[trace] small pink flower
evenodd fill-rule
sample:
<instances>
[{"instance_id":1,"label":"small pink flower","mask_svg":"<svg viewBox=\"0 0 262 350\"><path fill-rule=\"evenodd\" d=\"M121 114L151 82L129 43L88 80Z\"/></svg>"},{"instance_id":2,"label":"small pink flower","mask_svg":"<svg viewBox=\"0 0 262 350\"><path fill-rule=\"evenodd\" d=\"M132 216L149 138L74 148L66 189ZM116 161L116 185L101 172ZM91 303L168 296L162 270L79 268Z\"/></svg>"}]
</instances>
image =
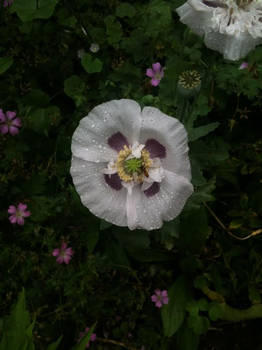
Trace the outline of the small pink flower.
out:
<instances>
[{"instance_id":1,"label":"small pink flower","mask_svg":"<svg viewBox=\"0 0 262 350\"><path fill-rule=\"evenodd\" d=\"M1 108L0 110L0 132L3 134L7 134L8 132L13 136L19 133L19 127L23 126L22 125L20 118L16 117L16 112L10 111L8 111L4 114Z\"/></svg>"},{"instance_id":2,"label":"small pink flower","mask_svg":"<svg viewBox=\"0 0 262 350\"><path fill-rule=\"evenodd\" d=\"M164 290L162 291L158 289L156 289L155 292L155 294L151 296L152 303L153 302L155 302L155 306L159 308L160 308L164 305L162 304L168 304L169 300L167 290Z\"/></svg>"},{"instance_id":3,"label":"small pink flower","mask_svg":"<svg viewBox=\"0 0 262 350\"><path fill-rule=\"evenodd\" d=\"M240 70L247 69L249 65L248 62L243 61L239 67Z\"/></svg>"},{"instance_id":4,"label":"small pink flower","mask_svg":"<svg viewBox=\"0 0 262 350\"><path fill-rule=\"evenodd\" d=\"M14 1L15 0L4 0L4 2L3 6L6 7L11 6Z\"/></svg>"},{"instance_id":5,"label":"small pink flower","mask_svg":"<svg viewBox=\"0 0 262 350\"><path fill-rule=\"evenodd\" d=\"M27 205L25 204L19 203L17 209L14 205L10 205L8 211L9 214L11 214L9 218L10 222L13 224L17 223L19 225L24 225L24 219L25 217L29 217L31 214L31 212L27 210Z\"/></svg>"},{"instance_id":6,"label":"small pink flower","mask_svg":"<svg viewBox=\"0 0 262 350\"><path fill-rule=\"evenodd\" d=\"M80 341L88 332L90 328L88 327L86 327L84 332L80 332L79 337L78 343L79 341L80 343ZM90 344L90 341L92 341L92 342L96 340L96 334L94 333L92 333L90 337L90 339L88 343L86 344L86 348L89 348Z\"/></svg>"},{"instance_id":7,"label":"small pink flower","mask_svg":"<svg viewBox=\"0 0 262 350\"><path fill-rule=\"evenodd\" d=\"M60 249L58 248L53 250L52 255L58 258L55 260L60 264L64 263L67 264L69 263L74 253L74 252L71 247L67 248L67 243L63 242Z\"/></svg>"},{"instance_id":8,"label":"small pink flower","mask_svg":"<svg viewBox=\"0 0 262 350\"><path fill-rule=\"evenodd\" d=\"M164 75L164 68L162 68L160 63L159 62L152 64L152 66L153 69L149 68L146 71L146 75L151 78L152 78L150 83L151 83L152 86L158 86L160 82Z\"/></svg>"}]
</instances>

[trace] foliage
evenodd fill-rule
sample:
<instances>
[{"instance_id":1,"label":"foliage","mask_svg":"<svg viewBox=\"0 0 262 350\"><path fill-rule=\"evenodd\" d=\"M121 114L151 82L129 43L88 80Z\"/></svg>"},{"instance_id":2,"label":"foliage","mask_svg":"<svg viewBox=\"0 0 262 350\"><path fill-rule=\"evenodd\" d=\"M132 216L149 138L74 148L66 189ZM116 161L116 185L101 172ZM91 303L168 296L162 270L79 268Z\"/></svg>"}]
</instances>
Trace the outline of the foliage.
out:
<instances>
[{"instance_id":1,"label":"foliage","mask_svg":"<svg viewBox=\"0 0 262 350\"><path fill-rule=\"evenodd\" d=\"M120 343L129 348L152 350L169 349L190 350L219 348L212 335L228 329L230 322L260 317L262 281L261 272L262 242L259 234L243 241L235 239L232 234L241 238L262 229L262 195L261 88L262 61L261 47L257 47L245 60L249 62L249 69L239 70L240 62L229 62L205 47L202 40L180 23L175 11L182 1L154 0L139 1L95 0L15 0L11 6L4 8L0 0L0 18L2 39L0 46L0 110L16 111L23 124L18 136L0 135L0 190L2 198L0 212L0 263L3 269L0 285L1 320L0 324L1 350L42 350L83 349L92 331L78 344L79 332L96 323L97 340L89 346L95 349L120 349ZM80 120L95 106L105 101L120 98L132 98L144 106L155 106L168 115L178 118L185 126L188 133L193 186L195 190L179 217L153 232L116 227L92 215L82 204L75 190L69 173L71 158L71 137ZM185 70L197 70L201 76L201 87L192 95L185 97L177 87L179 75ZM31 213L23 226L12 225L8 219L8 206L26 203ZM70 264L58 264L51 252L65 242L75 251ZM165 74L158 87L151 86L145 71L155 62L160 62L165 69ZM170 302L159 311L149 299L156 288L168 290ZM89 50L92 43L98 44L100 48L96 53ZM249 348L256 345L250 335ZM27 309L25 305L25 295L22 286L27 291ZM233 338L236 348L242 340ZM220 348L225 348L229 340L225 339Z\"/></svg>"}]
</instances>

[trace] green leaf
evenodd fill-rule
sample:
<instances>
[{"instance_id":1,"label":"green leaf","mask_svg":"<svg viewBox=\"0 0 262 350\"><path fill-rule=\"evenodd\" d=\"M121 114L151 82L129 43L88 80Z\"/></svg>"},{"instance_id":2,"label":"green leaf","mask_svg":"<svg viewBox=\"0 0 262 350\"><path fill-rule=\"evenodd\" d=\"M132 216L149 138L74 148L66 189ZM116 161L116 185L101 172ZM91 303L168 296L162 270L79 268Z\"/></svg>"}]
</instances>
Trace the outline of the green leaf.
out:
<instances>
[{"instance_id":1,"label":"green leaf","mask_svg":"<svg viewBox=\"0 0 262 350\"><path fill-rule=\"evenodd\" d=\"M96 73L101 72L103 65L103 63L98 58L92 59L92 57L89 53L85 53L82 58L81 61L81 63L83 67L86 71L88 73Z\"/></svg>"},{"instance_id":2,"label":"green leaf","mask_svg":"<svg viewBox=\"0 0 262 350\"><path fill-rule=\"evenodd\" d=\"M52 15L54 11L55 7L59 0L40 0L42 1L34 0L15 0L15 1L12 5L12 9L11 7L12 12L16 12L20 19L24 22L31 21L38 18L41 19L46 19L52 16Z\"/></svg>"},{"instance_id":3,"label":"green leaf","mask_svg":"<svg viewBox=\"0 0 262 350\"><path fill-rule=\"evenodd\" d=\"M51 128L59 124L61 117L59 108L56 106L51 106L47 108L39 108L31 110L28 115L27 118L29 128L33 129L34 131L47 136Z\"/></svg>"},{"instance_id":4,"label":"green leaf","mask_svg":"<svg viewBox=\"0 0 262 350\"><path fill-rule=\"evenodd\" d=\"M210 324L208 318L204 316L199 316L189 316L187 321L188 325L188 327L192 329L194 333L198 335L205 334L207 331Z\"/></svg>"},{"instance_id":5,"label":"green leaf","mask_svg":"<svg viewBox=\"0 0 262 350\"><path fill-rule=\"evenodd\" d=\"M197 127L190 130L188 132L189 141L194 141L204 136L205 136L216 129L219 125L221 123L216 122L205 125Z\"/></svg>"},{"instance_id":6,"label":"green leaf","mask_svg":"<svg viewBox=\"0 0 262 350\"><path fill-rule=\"evenodd\" d=\"M91 253L93 252L98 242L99 238L99 231L97 230L87 230L86 235L87 242L88 246L88 252Z\"/></svg>"},{"instance_id":7,"label":"green leaf","mask_svg":"<svg viewBox=\"0 0 262 350\"><path fill-rule=\"evenodd\" d=\"M33 344L32 331L34 325L34 321L31 325L28 311L26 311L25 298L25 293L24 288L19 295L18 300L12 311L10 315L4 319L3 334L0 345L0 350L33 350L34 348Z\"/></svg>"},{"instance_id":8,"label":"green leaf","mask_svg":"<svg viewBox=\"0 0 262 350\"><path fill-rule=\"evenodd\" d=\"M64 83L64 92L70 97L74 100L77 107L81 105L86 99L84 95L85 85L84 81L79 77L76 75L72 75L72 76L65 80Z\"/></svg>"},{"instance_id":9,"label":"green leaf","mask_svg":"<svg viewBox=\"0 0 262 350\"><path fill-rule=\"evenodd\" d=\"M174 283L170 289L168 290L169 302L168 304L163 306L161 310L161 313L164 331L164 336L170 337L178 331L184 320L186 311L185 308L188 301L191 300L191 290L186 279L181 275Z\"/></svg>"},{"instance_id":10,"label":"green leaf","mask_svg":"<svg viewBox=\"0 0 262 350\"><path fill-rule=\"evenodd\" d=\"M120 40L121 40L123 33L121 24L116 20L114 16L110 15L105 18L106 30L106 31L108 38L108 42L109 44L114 46L117 47Z\"/></svg>"},{"instance_id":11,"label":"green leaf","mask_svg":"<svg viewBox=\"0 0 262 350\"><path fill-rule=\"evenodd\" d=\"M224 312L224 308L220 304L216 302L212 302L209 307L208 314L209 314L209 318L213 321L216 321L223 316Z\"/></svg>"},{"instance_id":12,"label":"green leaf","mask_svg":"<svg viewBox=\"0 0 262 350\"><path fill-rule=\"evenodd\" d=\"M29 93L25 95L22 99L23 104L33 107L39 107L37 108L44 107L49 104L50 100L49 96L44 92L41 90L36 89L32 89Z\"/></svg>"},{"instance_id":13,"label":"green leaf","mask_svg":"<svg viewBox=\"0 0 262 350\"><path fill-rule=\"evenodd\" d=\"M13 58L11 57L0 57L0 74L3 74L5 72L12 66L13 62Z\"/></svg>"},{"instance_id":14,"label":"green leaf","mask_svg":"<svg viewBox=\"0 0 262 350\"><path fill-rule=\"evenodd\" d=\"M60 336L54 343L50 344L46 350L57 350L58 347L61 342L62 338L62 336Z\"/></svg>"},{"instance_id":15,"label":"green leaf","mask_svg":"<svg viewBox=\"0 0 262 350\"><path fill-rule=\"evenodd\" d=\"M188 328L186 324L184 323L182 327L179 330L177 334L177 341L178 349L185 350L198 350L199 340L199 336L192 331L192 329Z\"/></svg>"},{"instance_id":16,"label":"green leaf","mask_svg":"<svg viewBox=\"0 0 262 350\"><path fill-rule=\"evenodd\" d=\"M131 4L127 3L121 3L120 6L117 7L116 12L116 16L121 17L130 17L130 18L134 16L136 11L135 10L135 9Z\"/></svg>"},{"instance_id":17,"label":"green leaf","mask_svg":"<svg viewBox=\"0 0 262 350\"><path fill-rule=\"evenodd\" d=\"M93 332L96 325L95 323L89 330L88 332L81 340L76 346L74 346L72 350L85 350L86 348L86 346L90 339L91 335Z\"/></svg>"}]
</instances>

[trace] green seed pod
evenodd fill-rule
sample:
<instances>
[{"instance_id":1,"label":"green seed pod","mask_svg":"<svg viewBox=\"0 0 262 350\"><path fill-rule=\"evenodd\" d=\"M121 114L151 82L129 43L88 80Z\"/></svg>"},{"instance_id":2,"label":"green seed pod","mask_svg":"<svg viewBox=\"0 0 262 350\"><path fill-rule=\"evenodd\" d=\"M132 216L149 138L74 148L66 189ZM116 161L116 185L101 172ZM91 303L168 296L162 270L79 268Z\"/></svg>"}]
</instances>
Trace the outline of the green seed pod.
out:
<instances>
[{"instance_id":1,"label":"green seed pod","mask_svg":"<svg viewBox=\"0 0 262 350\"><path fill-rule=\"evenodd\" d=\"M189 70L181 73L179 76L177 87L177 91L183 96L185 97L189 97L193 96L198 92L199 92L201 85L201 77L200 73L195 70Z\"/></svg>"}]
</instances>

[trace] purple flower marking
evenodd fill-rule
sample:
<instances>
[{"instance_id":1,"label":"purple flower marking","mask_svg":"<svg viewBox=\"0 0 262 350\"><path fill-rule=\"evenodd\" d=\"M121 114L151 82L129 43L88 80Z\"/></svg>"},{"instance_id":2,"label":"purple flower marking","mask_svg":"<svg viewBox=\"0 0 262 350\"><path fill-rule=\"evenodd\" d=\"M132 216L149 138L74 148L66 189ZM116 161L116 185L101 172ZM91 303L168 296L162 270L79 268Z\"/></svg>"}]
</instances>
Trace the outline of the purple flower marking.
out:
<instances>
[{"instance_id":1,"label":"purple flower marking","mask_svg":"<svg viewBox=\"0 0 262 350\"><path fill-rule=\"evenodd\" d=\"M6 7L11 6L14 1L15 0L4 0L4 2L3 6Z\"/></svg>"},{"instance_id":2,"label":"purple flower marking","mask_svg":"<svg viewBox=\"0 0 262 350\"><path fill-rule=\"evenodd\" d=\"M22 125L20 118L16 117L16 112L10 111L8 111L4 114L1 108L0 110L0 131L2 134L6 134L9 133L13 136L19 133L19 127L23 126Z\"/></svg>"},{"instance_id":3,"label":"purple flower marking","mask_svg":"<svg viewBox=\"0 0 262 350\"><path fill-rule=\"evenodd\" d=\"M31 214L31 212L27 210L27 205L22 203L19 203L17 209L14 205L10 205L8 211L9 214L11 214L9 217L9 221L13 224L17 223L19 225L24 225L24 219L25 217L29 217Z\"/></svg>"},{"instance_id":4,"label":"purple flower marking","mask_svg":"<svg viewBox=\"0 0 262 350\"><path fill-rule=\"evenodd\" d=\"M84 332L80 332L79 337L78 343L79 341L80 343L80 341L88 332L90 328L88 327L86 327ZM86 344L86 348L89 348L90 344L90 341L92 341L92 342L96 340L96 334L94 333L92 333L90 337L90 339L88 343Z\"/></svg>"},{"instance_id":5,"label":"purple flower marking","mask_svg":"<svg viewBox=\"0 0 262 350\"><path fill-rule=\"evenodd\" d=\"M71 247L67 248L67 243L63 242L60 249L58 248L54 249L52 253L53 256L57 257L56 261L60 264L64 263L67 264L69 263L74 253L74 252Z\"/></svg>"},{"instance_id":6,"label":"purple flower marking","mask_svg":"<svg viewBox=\"0 0 262 350\"><path fill-rule=\"evenodd\" d=\"M156 307L160 308L164 305L162 304L168 304L169 300L167 290L164 290L162 291L158 289L156 289L155 292L155 294L151 296L152 303L153 302L154 302Z\"/></svg>"},{"instance_id":7,"label":"purple flower marking","mask_svg":"<svg viewBox=\"0 0 262 350\"><path fill-rule=\"evenodd\" d=\"M152 78L150 82L152 86L158 86L161 80L164 76L164 68L162 68L160 63L159 62L152 64L152 66L153 69L149 68L146 71L146 75L151 78Z\"/></svg>"},{"instance_id":8,"label":"purple flower marking","mask_svg":"<svg viewBox=\"0 0 262 350\"><path fill-rule=\"evenodd\" d=\"M247 69L249 66L248 62L243 61L239 67L239 70Z\"/></svg>"}]
</instances>

